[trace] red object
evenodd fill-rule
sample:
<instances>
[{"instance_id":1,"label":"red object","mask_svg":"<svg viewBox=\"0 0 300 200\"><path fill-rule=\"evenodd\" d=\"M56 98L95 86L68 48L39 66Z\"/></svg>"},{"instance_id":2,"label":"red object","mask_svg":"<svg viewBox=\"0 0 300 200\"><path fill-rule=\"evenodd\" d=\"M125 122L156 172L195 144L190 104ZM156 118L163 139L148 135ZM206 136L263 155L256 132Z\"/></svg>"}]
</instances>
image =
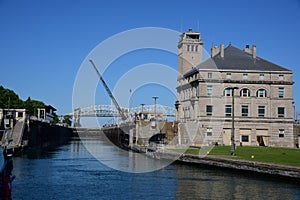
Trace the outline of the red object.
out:
<instances>
[{"instance_id":1,"label":"red object","mask_svg":"<svg viewBox=\"0 0 300 200\"><path fill-rule=\"evenodd\" d=\"M4 196L7 198L11 197L12 188L12 184L11 179L10 177L3 176L2 179L3 177L4 191Z\"/></svg>"}]
</instances>

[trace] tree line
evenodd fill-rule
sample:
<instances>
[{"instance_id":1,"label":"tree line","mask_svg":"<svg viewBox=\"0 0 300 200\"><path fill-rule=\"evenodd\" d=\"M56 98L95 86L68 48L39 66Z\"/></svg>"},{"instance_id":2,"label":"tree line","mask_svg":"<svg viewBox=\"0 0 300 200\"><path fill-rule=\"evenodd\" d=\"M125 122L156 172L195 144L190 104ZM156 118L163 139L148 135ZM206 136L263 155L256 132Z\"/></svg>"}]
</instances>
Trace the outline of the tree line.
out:
<instances>
[{"instance_id":1,"label":"tree line","mask_svg":"<svg viewBox=\"0 0 300 200\"><path fill-rule=\"evenodd\" d=\"M5 88L2 86L0 86L0 108L5 109L11 109L9 108L16 109L26 109L29 116L36 116L37 118L37 108L41 108L45 106L45 103L41 101L35 100L33 100L29 97L24 101L20 99L18 95L12 90ZM69 116L64 116L64 118L62 122L71 125L71 117ZM53 116L54 114L54 119L53 123L55 124L59 122L59 120L58 116L54 111Z\"/></svg>"}]
</instances>

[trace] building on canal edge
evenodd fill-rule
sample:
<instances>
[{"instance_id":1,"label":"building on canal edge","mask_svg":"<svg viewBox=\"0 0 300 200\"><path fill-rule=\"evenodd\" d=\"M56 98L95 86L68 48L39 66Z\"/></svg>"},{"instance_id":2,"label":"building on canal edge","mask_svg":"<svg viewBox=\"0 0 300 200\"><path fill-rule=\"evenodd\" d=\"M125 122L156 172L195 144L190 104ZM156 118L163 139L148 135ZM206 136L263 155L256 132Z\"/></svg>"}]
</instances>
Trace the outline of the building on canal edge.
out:
<instances>
[{"instance_id":1,"label":"building on canal edge","mask_svg":"<svg viewBox=\"0 0 300 200\"><path fill-rule=\"evenodd\" d=\"M218 142L218 144L227 145L231 145L232 111L232 93L234 96L234 108L235 144L239 145L281 147L294 147L298 146L298 137L293 133L294 117L294 109L292 93L293 75L292 71L277 65L257 56L255 44L251 48L248 44L242 51L230 44L226 47L222 44L218 47L211 48L211 58L202 62L203 46L203 42L200 37L200 33L190 30L182 34L178 46L178 81L177 90L178 100L176 103L176 120L180 123L178 136L180 144L204 145Z\"/></svg>"}]
</instances>

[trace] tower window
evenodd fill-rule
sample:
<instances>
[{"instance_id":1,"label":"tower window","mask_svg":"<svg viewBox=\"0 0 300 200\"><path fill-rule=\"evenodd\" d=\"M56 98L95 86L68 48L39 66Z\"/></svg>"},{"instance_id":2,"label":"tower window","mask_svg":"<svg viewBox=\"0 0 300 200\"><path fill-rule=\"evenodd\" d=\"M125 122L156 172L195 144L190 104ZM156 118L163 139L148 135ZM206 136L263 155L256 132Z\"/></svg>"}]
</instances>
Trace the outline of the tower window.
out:
<instances>
[{"instance_id":1,"label":"tower window","mask_svg":"<svg viewBox=\"0 0 300 200\"><path fill-rule=\"evenodd\" d=\"M190 45L187 45L187 51L190 51Z\"/></svg>"},{"instance_id":2,"label":"tower window","mask_svg":"<svg viewBox=\"0 0 300 200\"><path fill-rule=\"evenodd\" d=\"M279 98L283 98L284 96L284 89L285 88L282 87L278 88L278 96Z\"/></svg>"},{"instance_id":3,"label":"tower window","mask_svg":"<svg viewBox=\"0 0 300 200\"><path fill-rule=\"evenodd\" d=\"M212 73L210 72L208 72L208 79L211 79L212 77Z\"/></svg>"},{"instance_id":4,"label":"tower window","mask_svg":"<svg viewBox=\"0 0 300 200\"><path fill-rule=\"evenodd\" d=\"M284 80L284 75L279 75L279 80Z\"/></svg>"},{"instance_id":5,"label":"tower window","mask_svg":"<svg viewBox=\"0 0 300 200\"><path fill-rule=\"evenodd\" d=\"M195 51L198 52L198 45L195 46Z\"/></svg>"},{"instance_id":6,"label":"tower window","mask_svg":"<svg viewBox=\"0 0 300 200\"><path fill-rule=\"evenodd\" d=\"M283 107L278 107L278 116L279 118L283 118L285 113L285 108Z\"/></svg>"},{"instance_id":7,"label":"tower window","mask_svg":"<svg viewBox=\"0 0 300 200\"><path fill-rule=\"evenodd\" d=\"M212 90L213 90L212 86L207 86L207 94L208 96L212 96Z\"/></svg>"},{"instance_id":8,"label":"tower window","mask_svg":"<svg viewBox=\"0 0 300 200\"><path fill-rule=\"evenodd\" d=\"M191 51L194 52L194 45L191 45Z\"/></svg>"}]
</instances>

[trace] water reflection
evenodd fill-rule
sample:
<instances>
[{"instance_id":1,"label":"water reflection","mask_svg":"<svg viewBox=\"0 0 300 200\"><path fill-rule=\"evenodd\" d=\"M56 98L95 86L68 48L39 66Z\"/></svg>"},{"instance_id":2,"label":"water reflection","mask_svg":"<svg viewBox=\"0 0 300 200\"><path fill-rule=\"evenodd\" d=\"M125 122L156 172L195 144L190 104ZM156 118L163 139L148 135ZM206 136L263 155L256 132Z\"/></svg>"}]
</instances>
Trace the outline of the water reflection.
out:
<instances>
[{"instance_id":1,"label":"water reflection","mask_svg":"<svg viewBox=\"0 0 300 200\"><path fill-rule=\"evenodd\" d=\"M300 199L300 183L289 180L284 180L277 178L272 178L251 173L238 173L234 171L179 163L172 164L160 170L149 173L127 173L114 170L104 165L92 156L81 141L72 141L69 145L67 145L55 148L41 154L46 156L29 157L30 159L26 157L14 158L14 173L17 177L13 184L13 198L16 199L150 199L240 199ZM97 142L90 140L84 141L92 146L96 146ZM110 154L109 148L104 146L103 152ZM114 161L116 165L123 162ZM106 158L111 162L111 156Z\"/></svg>"}]
</instances>

